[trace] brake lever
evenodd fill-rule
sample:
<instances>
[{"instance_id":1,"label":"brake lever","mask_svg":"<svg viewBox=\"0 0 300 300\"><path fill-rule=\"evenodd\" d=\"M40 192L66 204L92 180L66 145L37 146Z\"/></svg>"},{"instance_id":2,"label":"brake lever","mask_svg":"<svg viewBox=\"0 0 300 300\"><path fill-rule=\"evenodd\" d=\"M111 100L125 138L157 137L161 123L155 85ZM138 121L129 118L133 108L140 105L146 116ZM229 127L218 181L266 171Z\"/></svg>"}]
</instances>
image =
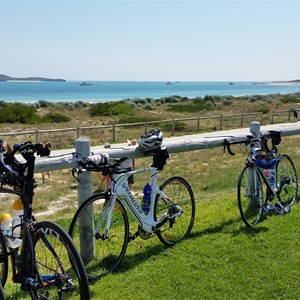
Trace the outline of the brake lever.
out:
<instances>
[{"instance_id":1,"label":"brake lever","mask_svg":"<svg viewBox=\"0 0 300 300\"><path fill-rule=\"evenodd\" d=\"M235 156L235 153L231 150L230 145L231 145L230 142L229 143L227 139L224 139L223 153L227 152L226 151L227 148L228 153L233 156Z\"/></svg>"}]
</instances>

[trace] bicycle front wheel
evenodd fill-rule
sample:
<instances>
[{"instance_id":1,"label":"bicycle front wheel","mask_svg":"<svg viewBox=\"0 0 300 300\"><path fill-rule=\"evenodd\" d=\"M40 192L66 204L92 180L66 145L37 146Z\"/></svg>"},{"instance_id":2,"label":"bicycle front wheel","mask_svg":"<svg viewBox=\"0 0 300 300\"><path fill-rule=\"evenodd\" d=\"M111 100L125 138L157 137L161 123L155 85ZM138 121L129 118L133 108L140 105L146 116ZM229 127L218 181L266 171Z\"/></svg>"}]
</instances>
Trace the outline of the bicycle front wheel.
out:
<instances>
[{"instance_id":1,"label":"bicycle front wheel","mask_svg":"<svg viewBox=\"0 0 300 300\"><path fill-rule=\"evenodd\" d=\"M32 299L68 299L68 297L75 297L82 300L90 299L88 282L83 262L71 238L65 230L53 222L48 222L44 221L36 224L32 237L35 256L32 267L35 277L33 280L37 281L33 284L29 284L29 288ZM30 253L29 249L25 249L26 253Z\"/></svg>"},{"instance_id":2,"label":"bicycle front wheel","mask_svg":"<svg viewBox=\"0 0 300 300\"><path fill-rule=\"evenodd\" d=\"M241 217L246 226L250 227L255 225L260 221L263 211L263 191L261 179L256 169L249 165L246 165L243 169L239 176L238 183L238 205Z\"/></svg>"},{"instance_id":3,"label":"bicycle front wheel","mask_svg":"<svg viewBox=\"0 0 300 300\"><path fill-rule=\"evenodd\" d=\"M280 159L277 164L277 187L281 189L280 196L282 201L284 201L285 205L289 205L290 206L294 204L297 198L298 190L298 185L297 174L296 169L292 160L288 155L282 155Z\"/></svg>"},{"instance_id":4,"label":"bicycle front wheel","mask_svg":"<svg viewBox=\"0 0 300 300\"><path fill-rule=\"evenodd\" d=\"M194 221L195 215L195 201L192 189L186 180L180 177L175 176L168 179L160 186L160 190L162 190L167 197L175 204L179 206L184 211L179 217L175 217L175 219L171 219L161 227L157 234L158 237L162 243L168 246L171 246L179 242L187 237L190 233L192 229ZM155 201L154 216L156 221L164 215L170 215L172 205L167 201L163 199L158 195Z\"/></svg>"},{"instance_id":5,"label":"bicycle front wheel","mask_svg":"<svg viewBox=\"0 0 300 300\"><path fill-rule=\"evenodd\" d=\"M106 231L107 218L108 214L109 199L106 199L103 194L95 194L86 200L79 208L74 216L70 226L69 232L81 254L88 274L96 278L101 276L116 269L122 260L125 254L129 237L129 225L127 215L124 207L117 198L112 215L111 224L107 238L103 238Z\"/></svg>"},{"instance_id":6,"label":"bicycle front wheel","mask_svg":"<svg viewBox=\"0 0 300 300\"><path fill-rule=\"evenodd\" d=\"M1 229L0 230L0 280L3 287L4 287L7 279L8 271L8 254L4 236Z\"/></svg>"}]
</instances>

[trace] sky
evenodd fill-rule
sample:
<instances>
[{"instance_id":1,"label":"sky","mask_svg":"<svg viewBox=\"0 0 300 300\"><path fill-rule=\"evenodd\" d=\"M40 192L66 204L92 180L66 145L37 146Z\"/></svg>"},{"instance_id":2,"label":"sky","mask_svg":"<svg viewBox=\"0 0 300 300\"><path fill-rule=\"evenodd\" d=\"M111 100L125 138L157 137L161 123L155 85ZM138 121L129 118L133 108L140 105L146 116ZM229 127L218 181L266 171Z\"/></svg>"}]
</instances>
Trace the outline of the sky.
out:
<instances>
[{"instance_id":1,"label":"sky","mask_svg":"<svg viewBox=\"0 0 300 300\"><path fill-rule=\"evenodd\" d=\"M16 77L36 76L65 79L69 81L77 80L130 81L250 81L289 80L300 79L300 0L267 1L249 0L232 1L218 0L206 1L170 0L108 1L68 0L60 1L50 0L28 1L0 0L0 74Z\"/></svg>"}]
</instances>

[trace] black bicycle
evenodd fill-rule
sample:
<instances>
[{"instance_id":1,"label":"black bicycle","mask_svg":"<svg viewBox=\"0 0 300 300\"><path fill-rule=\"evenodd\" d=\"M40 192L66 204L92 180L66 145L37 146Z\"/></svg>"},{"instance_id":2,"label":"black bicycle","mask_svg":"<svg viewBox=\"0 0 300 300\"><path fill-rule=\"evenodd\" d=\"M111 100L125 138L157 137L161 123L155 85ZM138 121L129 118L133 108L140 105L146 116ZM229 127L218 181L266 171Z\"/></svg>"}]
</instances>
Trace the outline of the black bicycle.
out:
<instances>
[{"instance_id":1,"label":"black bicycle","mask_svg":"<svg viewBox=\"0 0 300 300\"><path fill-rule=\"evenodd\" d=\"M90 299L88 281L84 265L80 256L72 240L66 231L55 223L48 221L37 222L32 215L32 209L34 190L36 186L34 175L35 153L42 148L42 144L33 144L29 142L14 146L12 151L8 153L3 153L3 142L0 140L0 192L5 193L11 193L19 195L23 204L23 215L21 218L21 225L20 236L8 235L0 229L0 277L2 285L4 288L8 274L8 258L11 257L12 275L13 282L21 285L21 289L29 293L32 299L66 299L72 296L84 300ZM18 153L24 158L18 160L15 155ZM16 248L16 239L20 240L21 244Z\"/></svg>"}]
</instances>

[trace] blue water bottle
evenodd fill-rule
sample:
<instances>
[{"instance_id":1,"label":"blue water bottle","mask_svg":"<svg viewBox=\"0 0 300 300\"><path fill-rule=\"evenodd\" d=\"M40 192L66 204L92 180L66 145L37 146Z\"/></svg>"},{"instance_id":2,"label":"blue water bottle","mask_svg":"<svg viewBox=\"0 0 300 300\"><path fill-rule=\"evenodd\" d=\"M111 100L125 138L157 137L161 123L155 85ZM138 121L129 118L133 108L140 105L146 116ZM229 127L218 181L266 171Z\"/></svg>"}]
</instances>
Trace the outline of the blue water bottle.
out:
<instances>
[{"instance_id":1,"label":"blue water bottle","mask_svg":"<svg viewBox=\"0 0 300 300\"><path fill-rule=\"evenodd\" d=\"M151 187L148 182L144 187L143 192L144 196L143 194L142 207L142 208L145 214L148 214L150 209L151 199Z\"/></svg>"}]
</instances>

